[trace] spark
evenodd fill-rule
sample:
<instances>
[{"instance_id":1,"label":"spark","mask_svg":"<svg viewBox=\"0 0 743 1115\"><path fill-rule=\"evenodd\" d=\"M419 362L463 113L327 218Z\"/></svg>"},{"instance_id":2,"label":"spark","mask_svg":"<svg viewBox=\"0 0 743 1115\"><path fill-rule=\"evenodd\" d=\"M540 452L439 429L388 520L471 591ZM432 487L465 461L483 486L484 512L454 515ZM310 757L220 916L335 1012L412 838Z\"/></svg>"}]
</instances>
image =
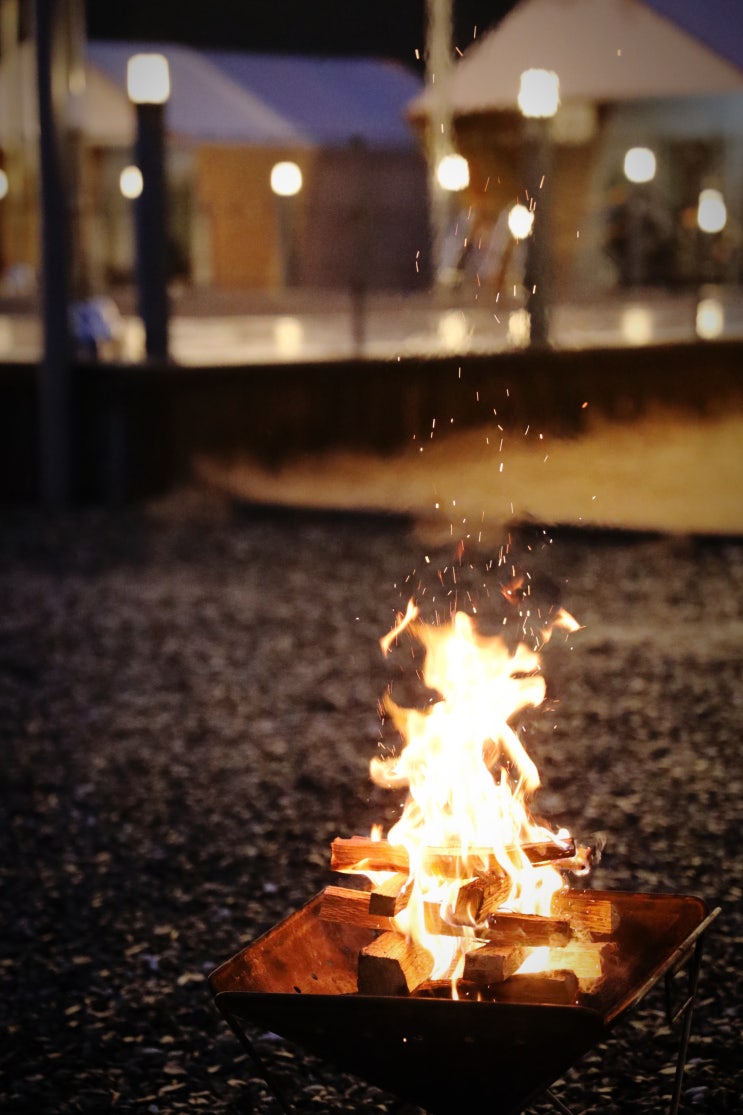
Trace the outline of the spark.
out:
<instances>
[{"instance_id":1,"label":"spark","mask_svg":"<svg viewBox=\"0 0 743 1115\"><path fill-rule=\"evenodd\" d=\"M588 405L589 405L587 401L583 401L581 409L584 409L588 407Z\"/></svg>"},{"instance_id":2,"label":"spark","mask_svg":"<svg viewBox=\"0 0 743 1115\"><path fill-rule=\"evenodd\" d=\"M542 188L545 180L545 176L544 173L541 177L539 185L540 190Z\"/></svg>"}]
</instances>

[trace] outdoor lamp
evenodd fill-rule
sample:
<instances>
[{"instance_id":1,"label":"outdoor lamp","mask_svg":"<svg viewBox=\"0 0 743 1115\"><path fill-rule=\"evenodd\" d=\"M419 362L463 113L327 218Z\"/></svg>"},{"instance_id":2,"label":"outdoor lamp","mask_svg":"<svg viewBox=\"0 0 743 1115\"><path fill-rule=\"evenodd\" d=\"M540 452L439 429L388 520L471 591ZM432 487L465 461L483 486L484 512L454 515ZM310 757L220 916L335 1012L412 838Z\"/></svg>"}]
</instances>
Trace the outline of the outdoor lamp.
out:
<instances>
[{"instance_id":1,"label":"outdoor lamp","mask_svg":"<svg viewBox=\"0 0 743 1115\"><path fill-rule=\"evenodd\" d=\"M524 117L525 175L533 226L527 241L527 255L525 273L527 292L527 307L530 324L530 345L535 348L547 346L549 339L548 310L550 299L551 264L549 216L549 168L552 153L548 124L557 111L560 103L560 88L558 75L554 71L532 68L521 73L517 100L520 111Z\"/></svg>"},{"instance_id":2,"label":"outdoor lamp","mask_svg":"<svg viewBox=\"0 0 743 1115\"><path fill-rule=\"evenodd\" d=\"M510 210L508 216L508 227L511 234L515 240L525 240L531 233L534 222L534 211L517 202Z\"/></svg>"},{"instance_id":3,"label":"outdoor lamp","mask_svg":"<svg viewBox=\"0 0 743 1115\"><path fill-rule=\"evenodd\" d=\"M136 199L135 212L138 303L139 314L144 325L146 354L150 358L165 361L168 357L167 245L166 236L167 225L164 106L170 95L170 79L168 61L163 54L136 54L129 58L127 69L127 92L136 109L135 166L126 168L120 179L122 194Z\"/></svg>"},{"instance_id":4,"label":"outdoor lamp","mask_svg":"<svg viewBox=\"0 0 743 1115\"><path fill-rule=\"evenodd\" d=\"M270 176L270 185L274 194L281 197L292 197L299 193L303 184L303 179L300 167L292 161L282 161L275 164L272 168Z\"/></svg>"},{"instance_id":5,"label":"outdoor lamp","mask_svg":"<svg viewBox=\"0 0 743 1115\"><path fill-rule=\"evenodd\" d=\"M468 162L463 156L455 153L444 156L439 162L436 169L436 179L441 188L449 192L458 192L466 188L469 184L470 179Z\"/></svg>"},{"instance_id":6,"label":"outdoor lamp","mask_svg":"<svg viewBox=\"0 0 743 1115\"><path fill-rule=\"evenodd\" d=\"M654 179L656 172L656 156L650 148L637 146L628 149L624 157L623 170L628 181L638 184L650 182Z\"/></svg>"},{"instance_id":7,"label":"outdoor lamp","mask_svg":"<svg viewBox=\"0 0 743 1115\"><path fill-rule=\"evenodd\" d=\"M297 285L299 268L298 260L296 199L303 186L303 178L301 168L293 161L286 160L275 163L270 172L270 187L276 199L276 211L280 280L281 289Z\"/></svg>"},{"instance_id":8,"label":"outdoor lamp","mask_svg":"<svg viewBox=\"0 0 743 1115\"><path fill-rule=\"evenodd\" d=\"M140 170L137 166L131 165L127 165L121 172L119 179L119 186L121 194L128 200L133 200L137 198L141 195L143 187L143 178Z\"/></svg>"},{"instance_id":9,"label":"outdoor lamp","mask_svg":"<svg viewBox=\"0 0 743 1115\"><path fill-rule=\"evenodd\" d=\"M153 104L162 105L168 101L170 94L170 78L168 61L164 55L156 53L131 55L127 63L127 92L130 100L135 104Z\"/></svg>"},{"instance_id":10,"label":"outdoor lamp","mask_svg":"<svg viewBox=\"0 0 743 1115\"><path fill-rule=\"evenodd\" d=\"M517 100L520 110L525 117L532 118L550 118L556 114L560 102L559 79L555 72L536 68L532 68L521 73L520 80L520 86Z\"/></svg>"},{"instance_id":11,"label":"outdoor lamp","mask_svg":"<svg viewBox=\"0 0 743 1115\"><path fill-rule=\"evenodd\" d=\"M727 208L722 194L719 190L712 188L706 188L701 191L699 195L697 213L697 222L700 230L710 234L718 233L725 227L727 220Z\"/></svg>"}]
</instances>

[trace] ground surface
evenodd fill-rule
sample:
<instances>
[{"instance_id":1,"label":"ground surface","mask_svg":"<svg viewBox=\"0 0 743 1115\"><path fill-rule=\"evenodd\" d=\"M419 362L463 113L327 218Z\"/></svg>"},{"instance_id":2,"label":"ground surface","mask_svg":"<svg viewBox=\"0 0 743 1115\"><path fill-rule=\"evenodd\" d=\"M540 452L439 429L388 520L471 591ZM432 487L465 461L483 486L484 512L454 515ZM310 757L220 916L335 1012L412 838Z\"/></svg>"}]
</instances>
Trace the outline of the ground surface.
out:
<instances>
[{"instance_id":1,"label":"ground surface","mask_svg":"<svg viewBox=\"0 0 743 1115\"><path fill-rule=\"evenodd\" d=\"M0 918L2 942L0 1109L5 1113L237 1111L275 1112L276 1106L212 1005L205 977L211 969L331 881L326 852L333 835L367 831L374 819L390 824L396 804L366 778L380 731L375 705L389 678L376 641L423 575L428 609L478 599L483 623L495 614L500 570L484 571L495 550L466 550L454 584L451 549L426 549L402 519L265 515L183 498L150 510L75 513L55 520L36 512L3 513L0 528L0 740L3 774L0 808ZM598 887L697 894L724 909L708 940L686 1077L683 1110L738 1113L743 1085L741 1062L743 898L741 887L743 543L623 534L516 535L510 558L524 560L541 594L562 600L586 627L568 640L552 641L545 658L549 703L524 721L525 739L543 774L539 811L582 836L603 830L607 848L593 883ZM663 1112L676 1037L665 1028L658 991L555 1089L576 1112ZM259 1043L303 1112L394 1111L396 1102L263 1035Z\"/></svg>"}]
</instances>

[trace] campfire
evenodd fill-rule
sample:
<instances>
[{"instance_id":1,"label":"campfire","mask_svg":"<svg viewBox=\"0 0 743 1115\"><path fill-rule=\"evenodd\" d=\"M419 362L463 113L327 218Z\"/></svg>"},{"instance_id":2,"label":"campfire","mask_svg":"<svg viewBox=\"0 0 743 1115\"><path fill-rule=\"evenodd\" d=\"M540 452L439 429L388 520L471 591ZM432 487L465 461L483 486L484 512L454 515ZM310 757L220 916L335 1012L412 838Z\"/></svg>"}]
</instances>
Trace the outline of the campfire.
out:
<instances>
[{"instance_id":1,"label":"campfire","mask_svg":"<svg viewBox=\"0 0 743 1115\"><path fill-rule=\"evenodd\" d=\"M388 695L383 705L405 744L400 752L372 760L370 774L376 785L409 792L402 814L384 841L378 829L369 837L336 838L331 848L331 870L367 878L370 891L331 886L324 893L320 916L383 931L358 957L358 991L367 994L439 994L489 996L504 1000L563 1002L575 1000L578 985L589 991L612 951L606 940L617 924L617 909L609 902L565 887L565 872L586 873L590 855L564 829L556 832L530 815L529 802L539 785L539 773L510 722L524 709L541 704L546 693L537 650L520 642L511 653L501 637L480 635L471 616L459 611L447 625L423 624L413 602L381 644L384 651L407 634L426 648L421 680L433 697L425 709L401 708ZM561 608L539 626L542 646L557 627L575 632L579 624Z\"/></svg>"},{"instance_id":2,"label":"campfire","mask_svg":"<svg viewBox=\"0 0 743 1115\"><path fill-rule=\"evenodd\" d=\"M684 1020L670 1113L677 1112L704 934L716 914L694 897L600 892L569 885L568 878L588 875L592 856L566 829L555 829L530 811L541 779L515 724L524 711L541 705L546 694L539 653L555 631L575 632L580 625L556 605L521 627L533 637L512 647L500 636L481 632L472 616L457 611L446 624L425 624L413 602L381 643L385 653L407 641L426 652L420 672L425 699L405 708L386 696L382 714L401 742L371 760L370 775L376 785L406 795L400 817L385 836L378 826L368 835L337 836L330 849L330 870L353 878L354 886L329 885L301 909L217 969L209 979L218 1006L269 1082L244 1027L255 1021L430 1111L453 1111L471 1105L510 1114L521 1110L597 1042L662 979L666 980L667 1018ZM676 1004L672 978L679 970L688 974L688 993ZM514 598L519 586L505 586L506 600Z\"/></svg>"}]
</instances>

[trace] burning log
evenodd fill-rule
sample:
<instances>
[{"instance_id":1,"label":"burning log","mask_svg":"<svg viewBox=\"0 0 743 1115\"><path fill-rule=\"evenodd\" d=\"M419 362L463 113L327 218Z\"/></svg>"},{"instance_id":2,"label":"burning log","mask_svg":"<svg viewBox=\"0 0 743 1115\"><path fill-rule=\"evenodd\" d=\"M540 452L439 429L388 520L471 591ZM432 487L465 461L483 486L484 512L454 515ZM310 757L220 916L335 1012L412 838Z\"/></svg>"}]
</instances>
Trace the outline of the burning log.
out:
<instances>
[{"instance_id":1,"label":"burning log","mask_svg":"<svg viewBox=\"0 0 743 1115\"><path fill-rule=\"evenodd\" d=\"M504 947L524 946L529 947L551 946L560 947L571 941L573 935L571 927L567 920L536 915L498 911L497 915L489 915L486 926L478 926L475 931L477 939ZM424 903L424 919L426 929L429 933L450 936L464 936L467 927L444 921L437 903Z\"/></svg>"},{"instance_id":2,"label":"burning log","mask_svg":"<svg viewBox=\"0 0 743 1115\"><path fill-rule=\"evenodd\" d=\"M512 885L510 877L490 875L474 879L460 887L455 904L452 920L459 924L476 926L482 922L503 903L510 893Z\"/></svg>"},{"instance_id":3,"label":"burning log","mask_svg":"<svg viewBox=\"0 0 743 1115\"><path fill-rule=\"evenodd\" d=\"M504 948L496 945L487 944L466 953L463 974L464 981L485 985L503 982L516 973L527 955L527 949L523 947Z\"/></svg>"},{"instance_id":4,"label":"burning log","mask_svg":"<svg viewBox=\"0 0 743 1115\"><path fill-rule=\"evenodd\" d=\"M433 957L426 949L395 932L386 932L360 951L358 961L358 990L360 994L373 995L407 995L429 977L433 968Z\"/></svg>"},{"instance_id":5,"label":"burning log","mask_svg":"<svg viewBox=\"0 0 743 1115\"><path fill-rule=\"evenodd\" d=\"M392 917L396 916L407 905L410 895L409 876L401 872L390 877L382 883L375 885L369 896L369 913Z\"/></svg>"},{"instance_id":6,"label":"burning log","mask_svg":"<svg viewBox=\"0 0 743 1115\"><path fill-rule=\"evenodd\" d=\"M409 857L405 847L368 837L354 836L349 838L335 838L331 845L331 870L344 873L363 873L371 871L409 872ZM496 858L491 848L470 848L464 857L459 848L429 847L423 853L423 867L427 873L450 879L467 878L474 872L464 864L476 864L489 875L504 875L505 871ZM533 866L566 861L575 855L575 843L571 837L564 841L529 843L506 849L507 854L515 856L521 851Z\"/></svg>"},{"instance_id":7,"label":"burning log","mask_svg":"<svg viewBox=\"0 0 743 1115\"><path fill-rule=\"evenodd\" d=\"M545 967L545 971L558 970L570 970L575 974L581 984L598 980L604 975L604 966L617 956L618 949L615 942L599 942L573 941L567 946L551 950Z\"/></svg>"},{"instance_id":8,"label":"burning log","mask_svg":"<svg viewBox=\"0 0 743 1115\"><path fill-rule=\"evenodd\" d=\"M321 905L320 915L323 920L341 922L367 928L382 930L390 930L393 924L391 917L370 913L370 894L367 892L333 886L329 886L324 889Z\"/></svg>"},{"instance_id":9,"label":"burning log","mask_svg":"<svg viewBox=\"0 0 743 1115\"><path fill-rule=\"evenodd\" d=\"M561 891L553 897L551 911L554 916L568 919L577 932L586 932L599 935L610 935L617 929L619 922L619 914L615 905L608 899L594 895L589 892L571 891Z\"/></svg>"},{"instance_id":10,"label":"burning log","mask_svg":"<svg viewBox=\"0 0 743 1115\"><path fill-rule=\"evenodd\" d=\"M552 971L548 973L532 973L516 974L504 982L493 985L489 990L493 998L500 1002L513 1002L523 1004L541 1004L560 1005L574 1003L578 996L578 979L573 971Z\"/></svg>"}]
</instances>

